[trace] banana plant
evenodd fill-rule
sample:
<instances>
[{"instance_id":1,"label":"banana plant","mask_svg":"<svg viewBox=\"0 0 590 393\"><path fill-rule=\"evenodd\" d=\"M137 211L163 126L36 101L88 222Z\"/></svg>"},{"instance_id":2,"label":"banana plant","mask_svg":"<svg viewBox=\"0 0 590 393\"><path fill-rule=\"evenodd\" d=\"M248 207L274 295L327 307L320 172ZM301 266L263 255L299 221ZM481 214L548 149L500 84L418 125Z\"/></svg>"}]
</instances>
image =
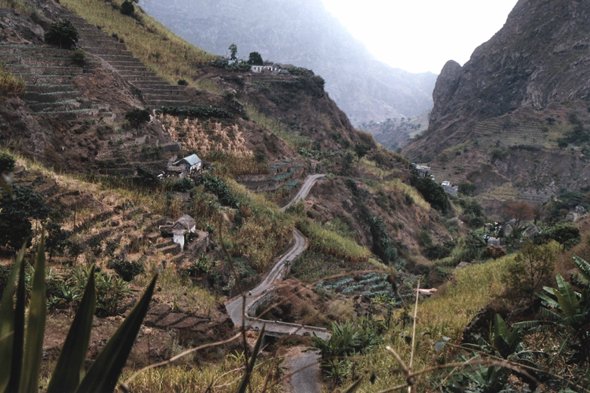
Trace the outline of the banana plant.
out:
<instances>
[{"instance_id":1,"label":"banana plant","mask_svg":"<svg viewBox=\"0 0 590 393\"><path fill-rule=\"evenodd\" d=\"M27 325L25 330L25 291L24 246L18 255L8 280L0 306L0 393L38 393L46 315L45 270L45 241L43 235L37 253L27 321ZM54 371L47 389L47 393L106 392L113 392L147 312L150 301L153 294L157 277L154 277L139 301L108 342L86 373L84 367L96 304L96 295L94 269L92 267L80 305L61 351ZM13 302L16 287L16 304Z\"/></svg>"},{"instance_id":2,"label":"banana plant","mask_svg":"<svg viewBox=\"0 0 590 393\"><path fill-rule=\"evenodd\" d=\"M561 275L557 275L556 280L559 288L543 287L545 293L536 293L543 302L544 307L540 307L540 312L545 316L545 320L526 321L514 324L513 327L520 328L525 328L532 332L544 331L550 328L554 328L562 338L562 343L558 353L560 354L568 347L574 348L574 355L579 360L590 359L590 300L588 288L584 288L583 293L576 292L569 283L565 281ZM586 266L580 266L581 262L588 264L579 257L576 261L584 275Z\"/></svg>"},{"instance_id":3,"label":"banana plant","mask_svg":"<svg viewBox=\"0 0 590 393\"><path fill-rule=\"evenodd\" d=\"M574 262L575 262L579 269L580 270L577 275L578 279L587 285L590 285L590 264L583 259L577 256L578 255L573 255Z\"/></svg>"}]
</instances>

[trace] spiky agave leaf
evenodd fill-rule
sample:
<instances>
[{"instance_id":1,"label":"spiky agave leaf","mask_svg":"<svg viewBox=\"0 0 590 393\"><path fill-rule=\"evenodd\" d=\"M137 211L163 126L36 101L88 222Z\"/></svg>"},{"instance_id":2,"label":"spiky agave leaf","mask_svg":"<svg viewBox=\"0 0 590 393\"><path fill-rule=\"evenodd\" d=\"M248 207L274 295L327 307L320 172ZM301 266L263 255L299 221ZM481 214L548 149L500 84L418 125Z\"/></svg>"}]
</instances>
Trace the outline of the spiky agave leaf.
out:
<instances>
[{"instance_id":1,"label":"spiky agave leaf","mask_svg":"<svg viewBox=\"0 0 590 393\"><path fill-rule=\"evenodd\" d=\"M0 362L3 366L0 369L0 392L3 392L7 386L10 378L11 372L13 344L15 320L15 314L13 297L15 288L15 283L24 258L25 247L24 245L17 257L14 265L9 275L2 298L2 302L0 305Z\"/></svg>"},{"instance_id":2,"label":"spiky agave leaf","mask_svg":"<svg viewBox=\"0 0 590 393\"><path fill-rule=\"evenodd\" d=\"M115 388L121 372L126 362L148 309L155 287L157 276L156 275L137 304L123 322L98 356L82 381L76 392L81 393L96 393L113 392Z\"/></svg>"},{"instance_id":3,"label":"spiky agave leaf","mask_svg":"<svg viewBox=\"0 0 590 393\"><path fill-rule=\"evenodd\" d=\"M39 376L41 363L43 356L43 342L45 329L46 315L45 267L45 234L42 235L37 254L27 323L23 367L19 389L19 393L38 393Z\"/></svg>"},{"instance_id":4,"label":"spiky agave leaf","mask_svg":"<svg viewBox=\"0 0 590 393\"><path fill-rule=\"evenodd\" d=\"M11 361L9 382L5 392L17 392L19 387L21 376L23 361L24 340L25 328L25 309L26 305L25 290L25 265L23 261L19 267L18 287L16 293L16 304L14 312L14 329Z\"/></svg>"}]
</instances>

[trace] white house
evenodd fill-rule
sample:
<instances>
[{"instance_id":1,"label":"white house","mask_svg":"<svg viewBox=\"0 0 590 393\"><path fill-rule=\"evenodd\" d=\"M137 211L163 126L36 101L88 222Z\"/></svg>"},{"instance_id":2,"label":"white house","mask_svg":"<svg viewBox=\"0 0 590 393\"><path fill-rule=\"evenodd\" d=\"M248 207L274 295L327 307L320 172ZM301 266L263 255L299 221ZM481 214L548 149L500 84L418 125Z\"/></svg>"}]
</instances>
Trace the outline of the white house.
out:
<instances>
[{"instance_id":1,"label":"white house","mask_svg":"<svg viewBox=\"0 0 590 393\"><path fill-rule=\"evenodd\" d=\"M280 68L278 66L272 65L254 65L252 66L251 67L251 71L255 73L270 72L279 72Z\"/></svg>"},{"instance_id":2,"label":"white house","mask_svg":"<svg viewBox=\"0 0 590 393\"><path fill-rule=\"evenodd\" d=\"M196 223L194 219L188 215L184 215L176 221L172 226L171 231L173 235L173 242L180 245L181 249L181 253L184 249L185 239L185 233L196 233Z\"/></svg>"},{"instance_id":3,"label":"white house","mask_svg":"<svg viewBox=\"0 0 590 393\"><path fill-rule=\"evenodd\" d=\"M192 155L185 157L178 161L173 163L173 167L168 169L173 171L173 168L181 168L182 174L190 174L194 172L198 172L202 167L202 161L196 154L192 154Z\"/></svg>"}]
</instances>

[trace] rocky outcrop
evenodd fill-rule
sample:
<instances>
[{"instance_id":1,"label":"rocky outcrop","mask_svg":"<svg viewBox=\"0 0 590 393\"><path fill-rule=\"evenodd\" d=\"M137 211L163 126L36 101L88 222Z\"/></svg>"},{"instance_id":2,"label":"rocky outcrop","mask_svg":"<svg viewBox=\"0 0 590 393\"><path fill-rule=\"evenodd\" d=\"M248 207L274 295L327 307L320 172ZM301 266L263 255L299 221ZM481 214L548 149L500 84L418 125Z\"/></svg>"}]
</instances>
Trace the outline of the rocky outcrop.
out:
<instances>
[{"instance_id":1,"label":"rocky outcrop","mask_svg":"<svg viewBox=\"0 0 590 393\"><path fill-rule=\"evenodd\" d=\"M476 49L471 58L462 68L455 62L447 63L437 81L434 94L434 105L427 137L411 145L407 150L410 156L423 156L424 152L437 153L451 145L444 139L454 133L465 134L470 123L503 115L522 107L529 106L536 110L543 110L551 104L574 100L590 100L590 63L588 59L588 49L590 45L590 4L584 2L533 0L520 0L512 12L505 25L493 38Z\"/></svg>"},{"instance_id":2,"label":"rocky outcrop","mask_svg":"<svg viewBox=\"0 0 590 393\"><path fill-rule=\"evenodd\" d=\"M532 162L544 162L548 156L557 155L561 161L573 162L581 154L558 149L558 142L572 132L575 124L585 125L589 117L586 109L590 100L590 22L590 3L564 0L520 0L510 14L504 27L487 42L478 47L463 68L453 61L447 63L437 81L433 96L434 104L427 133L407 146L404 152L415 161L434 161L433 172L440 181L449 180L438 176L458 175L460 181L466 180L471 170L467 165L492 165L491 170L506 175L504 153L517 146L526 146L536 149ZM521 176L532 168L523 159L510 166L521 170L505 180L520 184L517 188L522 189L533 186ZM453 157L466 151L481 155L459 166ZM535 187L542 188L554 181L564 187L570 187L559 179L553 178L546 183L540 182ZM572 174L582 171L586 164L572 168ZM493 159L491 154L494 149L499 150ZM578 120L571 120L574 115Z\"/></svg>"}]
</instances>

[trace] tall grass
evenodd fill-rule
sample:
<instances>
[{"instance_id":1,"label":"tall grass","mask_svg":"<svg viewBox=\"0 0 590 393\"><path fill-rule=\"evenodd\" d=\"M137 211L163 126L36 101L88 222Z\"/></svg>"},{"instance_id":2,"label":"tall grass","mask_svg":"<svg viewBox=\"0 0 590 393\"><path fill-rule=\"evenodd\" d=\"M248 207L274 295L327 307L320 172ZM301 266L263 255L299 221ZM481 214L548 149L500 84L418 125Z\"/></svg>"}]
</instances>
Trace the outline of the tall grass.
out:
<instances>
[{"instance_id":1,"label":"tall grass","mask_svg":"<svg viewBox=\"0 0 590 393\"><path fill-rule=\"evenodd\" d=\"M136 7L136 13L141 23L129 16L125 16L102 0L61 0L62 4L81 17L86 19L89 23L101 26L103 30L109 34L114 34L123 39L128 49L138 58L162 77L175 84L180 79L186 79L192 86L198 75L197 67L208 63L217 57L199 49L175 35L162 25L142 11L140 7ZM120 6L123 1L115 0L112 2Z\"/></svg>"},{"instance_id":2,"label":"tall grass","mask_svg":"<svg viewBox=\"0 0 590 393\"><path fill-rule=\"evenodd\" d=\"M25 89L25 80L21 77L15 77L11 72L6 69L6 65L0 61L0 98L4 97L7 95L18 95L23 93Z\"/></svg>"},{"instance_id":3,"label":"tall grass","mask_svg":"<svg viewBox=\"0 0 590 393\"><path fill-rule=\"evenodd\" d=\"M164 393L189 392L206 392L211 384L214 392L221 393L234 393L243 375L242 367L244 363L243 355L229 355L217 364L204 364L197 354L191 364L170 366L165 368L156 368L143 373L130 384L130 391L137 393L158 391ZM273 368L273 358L263 362L258 363L252 375L250 382L253 391L258 392L262 391L269 372L277 378L278 367ZM279 386L272 377L265 391L271 393L282 391ZM133 372L123 373L123 381ZM195 367L194 363L200 364Z\"/></svg>"},{"instance_id":4,"label":"tall grass","mask_svg":"<svg viewBox=\"0 0 590 393\"><path fill-rule=\"evenodd\" d=\"M308 239L310 248L314 251L327 255L345 259L351 262L367 262L371 254L366 248L359 245L353 241L343 237L329 230L324 228L320 225L305 219L301 219L297 222L297 226Z\"/></svg>"},{"instance_id":5,"label":"tall grass","mask_svg":"<svg viewBox=\"0 0 590 393\"><path fill-rule=\"evenodd\" d=\"M378 188L385 191L400 191L407 195L411 196L414 202L417 205L428 211L431 207L430 205L422 196L416 189L405 183L400 179L393 179L393 180L381 183Z\"/></svg>"},{"instance_id":6,"label":"tall grass","mask_svg":"<svg viewBox=\"0 0 590 393\"><path fill-rule=\"evenodd\" d=\"M26 3L22 0L0 0L0 8L13 8L16 12L26 14L34 14L37 12L35 7L33 5Z\"/></svg>"},{"instance_id":7,"label":"tall grass","mask_svg":"<svg viewBox=\"0 0 590 393\"><path fill-rule=\"evenodd\" d=\"M235 244L236 251L240 254L248 256L252 266L259 272L265 271L272 263L277 255L291 239L295 220L289 215L280 211L276 205L268 201L262 196L249 191L243 186L231 179L224 179L239 201L240 207L239 211L244 220L243 224L231 233L231 239Z\"/></svg>"},{"instance_id":8,"label":"tall grass","mask_svg":"<svg viewBox=\"0 0 590 393\"><path fill-rule=\"evenodd\" d=\"M426 367L434 366L438 362L448 361L443 354L437 354L430 341L434 342L446 337L450 338L452 343L459 344L463 329L481 308L488 304L492 298L503 290L502 277L507 265L512 261L513 255L496 260L456 270L452 279L444 291L438 296L420 303L418 307L416 334L417 338L417 350L414 356L414 370L420 370ZM374 350L370 354L360 357L357 367L357 373L362 374L366 371L375 373L377 377L374 385L363 384L363 392L374 392L404 383L404 377L399 374L393 375L392 371L399 369L399 364L391 354L385 348L386 344L394 349L408 365L411 349L402 336L411 335L412 328L411 324L401 324L403 317L413 314L413 308L406 314L401 310L396 317L398 322L384 334L384 344ZM353 382L351 380L344 383L345 386ZM421 391L429 391L423 386Z\"/></svg>"},{"instance_id":9,"label":"tall grass","mask_svg":"<svg viewBox=\"0 0 590 393\"><path fill-rule=\"evenodd\" d=\"M293 149L297 151L303 147L308 148L312 145L312 141L309 139L295 132L278 120L265 115L259 112L259 111L253 104L247 103L245 106L246 114L259 125L268 129L273 132L276 136L282 139Z\"/></svg>"}]
</instances>

